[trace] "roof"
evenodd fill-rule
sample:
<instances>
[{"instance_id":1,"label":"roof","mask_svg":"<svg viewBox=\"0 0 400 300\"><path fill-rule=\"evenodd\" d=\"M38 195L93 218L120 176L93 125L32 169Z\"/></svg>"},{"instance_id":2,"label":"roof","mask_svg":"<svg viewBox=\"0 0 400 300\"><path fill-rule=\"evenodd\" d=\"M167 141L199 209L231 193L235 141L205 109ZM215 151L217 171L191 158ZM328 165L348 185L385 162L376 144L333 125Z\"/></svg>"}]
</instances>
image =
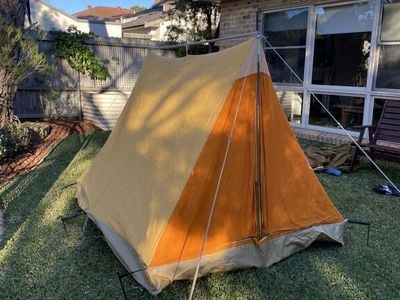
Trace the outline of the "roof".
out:
<instances>
[{"instance_id":1,"label":"roof","mask_svg":"<svg viewBox=\"0 0 400 300\"><path fill-rule=\"evenodd\" d=\"M122 17L131 16L136 13L136 11L132 9L127 9L119 7L115 7L97 6L96 7L88 6L88 9L74 14L72 15L78 18L85 19L114 19Z\"/></svg>"},{"instance_id":2,"label":"roof","mask_svg":"<svg viewBox=\"0 0 400 300\"><path fill-rule=\"evenodd\" d=\"M128 22L122 24L122 28L126 28L142 26L147 22L153 21L162 18L162 16L164 8L164 4L168 2L171 2L171 0L161 0L150 8L136 13L132 16L134 19Z\"/></svg>"},{"instance_id":3,"label":"roof","mask_svg":"<svg viewBox=\"0 0 400 300\"><path fill-rule=\"evenodd\" d=\"M77 18L76 16L69 14L49 4L43 0L34 0L37 4L42 5L49 8L49 9L67 17L78 22L83 22L98 23L105 24L103 23L110 24L117 24L120 23L115 21L117 20L102 20L96 19L90 20L81 18Z\"/></svg>"}]
</instances>

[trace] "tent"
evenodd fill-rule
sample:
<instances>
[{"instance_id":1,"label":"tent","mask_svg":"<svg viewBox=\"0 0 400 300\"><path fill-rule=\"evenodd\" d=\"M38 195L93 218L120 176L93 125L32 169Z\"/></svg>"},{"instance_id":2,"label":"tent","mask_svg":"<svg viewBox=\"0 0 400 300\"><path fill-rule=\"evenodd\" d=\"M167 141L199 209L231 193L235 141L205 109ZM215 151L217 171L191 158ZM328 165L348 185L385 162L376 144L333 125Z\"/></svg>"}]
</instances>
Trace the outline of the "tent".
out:
<instances>
[{"instance_id":1,"label":"tent","mask_svg":"<svg viewBox=\"0 0 400 300\"><path fill-rule=\"evenodd\" d=\"M179 58L168 58L149 53L135 87L112 133L86 173L78 180L78 201L80 206L99 227L115 254L136 280L152 294L157 294L174 280L191 279L211 273L243 268L269 266L306 247L318 239L343 243L344 219L331 201L311 169L279 104L259 41L253 38L239 45L217 53Z\"/></svg>"}]
</instances>

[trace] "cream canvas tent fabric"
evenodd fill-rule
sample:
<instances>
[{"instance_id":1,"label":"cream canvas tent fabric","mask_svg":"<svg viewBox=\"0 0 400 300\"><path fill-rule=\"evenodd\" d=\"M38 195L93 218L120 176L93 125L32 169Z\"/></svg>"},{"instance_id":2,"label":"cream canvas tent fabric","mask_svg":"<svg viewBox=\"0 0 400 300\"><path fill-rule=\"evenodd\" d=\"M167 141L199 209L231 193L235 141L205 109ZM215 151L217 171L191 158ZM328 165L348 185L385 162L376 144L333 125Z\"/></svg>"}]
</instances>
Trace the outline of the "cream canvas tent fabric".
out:
<instances>
[{"instance_id":1,"label":"cream canvas tent fabric","mask_svg":"<svg viewBox=\"0 0 400 300\"><path fill-rule=\"evenodd\" d=\"M174 280L193 278L200 254L212 203L215 197L215 207L201 262L199 275L241 268L268 266L308 246L315 240L329 240L343 243L344 220L327 195L311 169L279 105L263 54L259 56L256 39L251 39L243 44L218 53L174 59L161 57L149 53L139 79L115 127L106 143L78 184L79 204L99 227L115 254L130 272L141 270L132 275L151 293L155 295ZM261 96L259 138L256 138L256 87L259 78ZM261 191L258 201L254 190L258 167L262 178ZM260 60L259 74L256 67L257 55ZM257 148L262 152L257 165Z\"/></svg>"}]
</instances>

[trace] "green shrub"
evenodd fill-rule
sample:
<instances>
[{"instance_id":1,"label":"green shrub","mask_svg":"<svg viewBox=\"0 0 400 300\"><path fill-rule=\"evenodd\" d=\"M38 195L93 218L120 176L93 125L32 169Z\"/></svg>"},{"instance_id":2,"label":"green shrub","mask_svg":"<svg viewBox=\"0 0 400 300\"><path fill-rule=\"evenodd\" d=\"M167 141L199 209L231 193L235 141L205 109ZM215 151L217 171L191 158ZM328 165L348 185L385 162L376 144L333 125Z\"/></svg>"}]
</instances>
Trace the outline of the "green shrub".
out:
<instances>
[{"instance_id":1,"label":"green shrub","mask_svg":"<svg viewBox=\"0 0 400 300\"><path fill-rule=\"evenodd\" d=\"M15 121L11 121L13 122L8 122L3 125L0 129L0 161L6 158L12 157L25 149L30 145L31 141L31 136L28 128L22 127L20 123Z\"/></svg>"},{"instance_id":2,"label":"green shrub","mask_svg":"<svg viewBox=\"0 0 400 300\"><path fill-rule=\"evenodd\" d=\"M86 40L96 38L96 35L92 33L86 33L81 31L75 26L71 25L66 31L58 30L53 30L52 35L54 36L56 56L62 59L65 59L73 69L83 74L87 74L92 80L105 80L111 76L106 65L108 63L107 59L98 59L92 49L86 44Z\"/></svg>"}]
</instances>

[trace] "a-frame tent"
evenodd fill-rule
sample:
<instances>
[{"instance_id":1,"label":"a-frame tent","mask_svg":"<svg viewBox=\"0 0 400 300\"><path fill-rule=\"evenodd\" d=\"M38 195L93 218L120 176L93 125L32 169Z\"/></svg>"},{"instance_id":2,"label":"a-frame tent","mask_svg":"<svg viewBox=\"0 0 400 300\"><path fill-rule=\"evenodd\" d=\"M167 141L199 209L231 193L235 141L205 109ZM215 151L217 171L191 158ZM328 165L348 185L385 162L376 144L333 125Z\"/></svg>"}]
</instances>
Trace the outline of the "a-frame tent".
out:
<instances>
[{"instance_id":1,"label":"a-frame tent","mask_svg":"<svg viewBox=\"0 0 400 300\"><path fill-rule=\"evenodd\" d=\"M242 268L268 266L308 246L315 240L328 240L343 243L344 219L329 198L309 165L281 108L274 90L265 59L255 38L219 53L175 59L148 54L139 79L112 133L89 169L78 182L78 203L102 231L108 243L123 264L150 293L157 294L174 280L193 278L199 263L199 275Z\"/></svg>"}]
</instances>

